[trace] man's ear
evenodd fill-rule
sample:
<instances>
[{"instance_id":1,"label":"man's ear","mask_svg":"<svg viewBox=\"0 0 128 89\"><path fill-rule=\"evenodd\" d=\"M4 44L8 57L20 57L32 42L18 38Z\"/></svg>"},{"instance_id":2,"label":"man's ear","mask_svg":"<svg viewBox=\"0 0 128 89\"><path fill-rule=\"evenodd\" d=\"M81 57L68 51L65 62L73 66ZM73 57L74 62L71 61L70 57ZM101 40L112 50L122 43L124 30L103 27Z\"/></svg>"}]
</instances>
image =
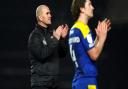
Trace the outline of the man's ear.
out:
<instances>
[{"instance_id":1,"label":"man's ear","mask_svg":"<svg viewBox=\"0 0 128 89\"><path fill-rule=\"evenodd\" d=\"M38 18L41 22L42 20L42 16L38 16Z\"/></svg>"},{"instance_id":2,"label":"man's ear","mask_svg":"<svg viewBox=\"0 0 128 89\"><path fill-rule=\"evenodd\" d=\"M83 13L85 8L81 7L80 8L80 12Z\"/></svg>"}]
</instances>

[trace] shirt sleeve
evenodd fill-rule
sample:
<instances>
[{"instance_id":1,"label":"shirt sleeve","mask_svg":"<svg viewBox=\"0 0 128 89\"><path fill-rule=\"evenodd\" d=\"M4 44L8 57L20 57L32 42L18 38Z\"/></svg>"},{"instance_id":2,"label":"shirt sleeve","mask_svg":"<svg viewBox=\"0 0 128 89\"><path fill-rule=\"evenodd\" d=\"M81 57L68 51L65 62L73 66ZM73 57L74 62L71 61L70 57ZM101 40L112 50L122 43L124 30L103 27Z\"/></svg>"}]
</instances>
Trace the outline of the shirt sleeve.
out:
<instances>
[{"instance_id":1,"label":"shirt sleeve","mask_svg":"<svg viewBox=\"0 0 128 89\"><path fill-rule=\"evenodd\" d=\"M87 37L82 36L82 42L85 49L87 51L94 47L94 42L91 32L90 32L85 36Z\"/></svg>"}]
</instances>

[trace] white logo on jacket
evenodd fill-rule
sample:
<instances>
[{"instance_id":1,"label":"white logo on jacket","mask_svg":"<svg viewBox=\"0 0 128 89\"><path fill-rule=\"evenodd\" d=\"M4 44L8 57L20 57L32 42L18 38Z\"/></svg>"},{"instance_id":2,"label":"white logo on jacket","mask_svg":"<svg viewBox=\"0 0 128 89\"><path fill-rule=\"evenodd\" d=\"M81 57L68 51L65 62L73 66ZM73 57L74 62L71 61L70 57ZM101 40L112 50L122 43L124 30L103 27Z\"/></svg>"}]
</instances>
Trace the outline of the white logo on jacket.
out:
<instances>
[{"instance_id":1,"label":"white logo on jacket","mask_svg":"<svg viewBox=\"0 0 128 89\"><path fill-rule=\"evenodd\" d=\"M44 45L47 45L47 43L45 39L45 37L42 42Z\"/></svg>"}]
</instances>

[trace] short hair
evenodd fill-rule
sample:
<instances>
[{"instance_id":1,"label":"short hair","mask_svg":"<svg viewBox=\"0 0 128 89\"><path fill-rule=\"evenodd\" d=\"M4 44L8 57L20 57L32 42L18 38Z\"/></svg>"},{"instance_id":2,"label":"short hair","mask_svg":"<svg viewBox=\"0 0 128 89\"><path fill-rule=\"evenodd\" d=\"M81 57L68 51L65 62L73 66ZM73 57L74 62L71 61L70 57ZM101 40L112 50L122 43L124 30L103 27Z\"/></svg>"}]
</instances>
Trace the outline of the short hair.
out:
<instances>
[{"instance_id":1,"label":"short hair","mask_svg":"<svg viewBox=\"0 0 128 89\"><path fill-rule=\"evenodd\" d=\"M74 20L77 20L79 16L80 12L80 7L84 7L86 0L74 0L72 1L71 10Z\"/></svg>"},{"instance_id":2,"label":"short hair","mask_svg":"<svg viewBox=\"0 0 128 89\"><path fill-rule=\"evenodd\" d=\"M48 6L44 4L45 5L41 4L43 5L39 5L36 9L36 18L38 18L38 15L39 17L42 12L41 11L43 7L48 7Z\"/></svg>"}]
</instances>

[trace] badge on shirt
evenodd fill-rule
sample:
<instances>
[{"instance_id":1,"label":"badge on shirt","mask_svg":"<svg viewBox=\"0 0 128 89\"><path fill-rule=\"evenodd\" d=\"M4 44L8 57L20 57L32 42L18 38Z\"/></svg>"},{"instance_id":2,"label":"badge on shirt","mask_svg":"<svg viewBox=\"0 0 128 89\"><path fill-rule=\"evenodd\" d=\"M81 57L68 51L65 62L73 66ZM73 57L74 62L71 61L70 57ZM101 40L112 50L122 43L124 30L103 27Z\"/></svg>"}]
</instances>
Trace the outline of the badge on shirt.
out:
<instances>
[{"instance_id":1,"label":"badge on shirt","mask_svg":"<svg viewBox=\"0 0 128 89\"><path fill-rule=\"evenodd\" d=\"M91 34L88 34L87 36L87 40L89 44L89 46L90 48L94 46L93 40Z\"/></svg>"},{"instance_id":2,"label":"badge on shirt","mask_svg":"<svg viewBox=\"0 0 128 89\"><path fill-rule=\"evenodd\" d=\"M47 45L47 43L45 39L45 37L42 42L43 42L44 45Z\"/></svg>"}]
</instances>

